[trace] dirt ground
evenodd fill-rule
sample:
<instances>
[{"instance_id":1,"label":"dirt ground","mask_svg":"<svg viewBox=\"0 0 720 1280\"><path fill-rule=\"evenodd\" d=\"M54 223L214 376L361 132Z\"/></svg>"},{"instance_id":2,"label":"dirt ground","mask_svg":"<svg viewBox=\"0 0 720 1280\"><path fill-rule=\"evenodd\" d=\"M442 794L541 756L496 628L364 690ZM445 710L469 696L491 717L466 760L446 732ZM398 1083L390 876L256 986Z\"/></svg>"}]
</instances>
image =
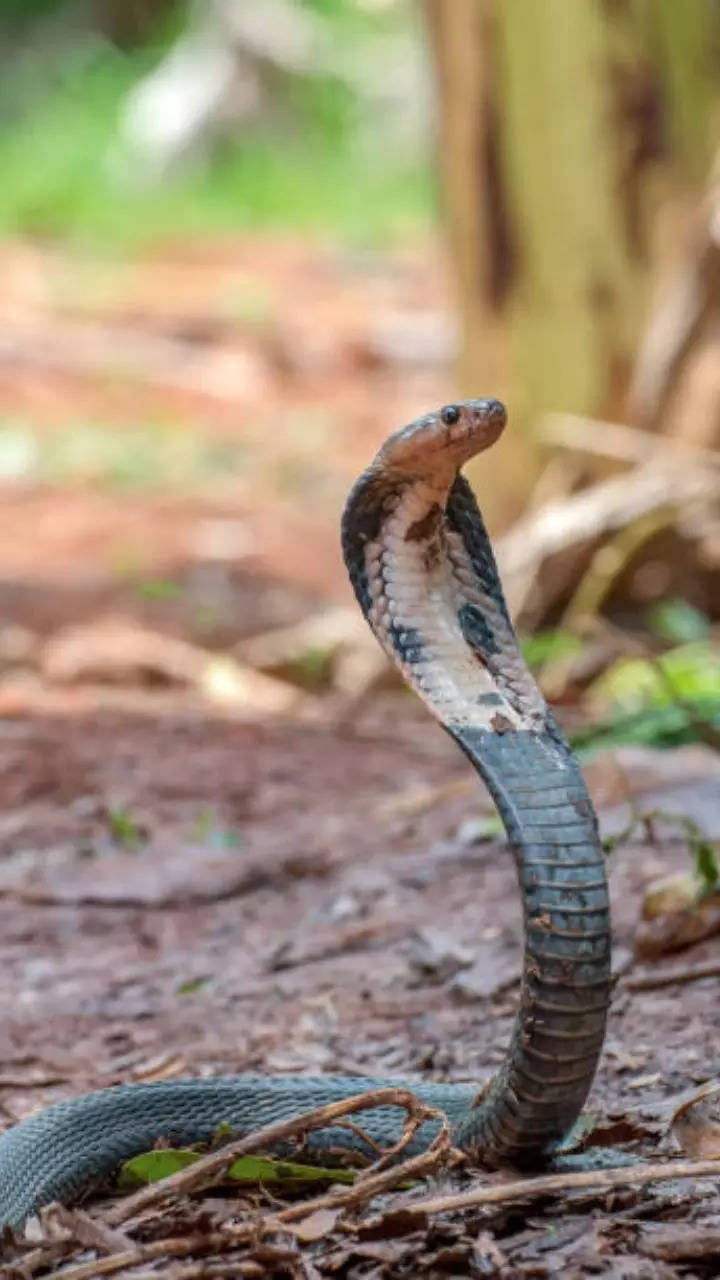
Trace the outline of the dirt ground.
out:
<instances>
[{"instance_id":1,"label":"dirt ground","mask_svg":"<svg viewBox=\"0 0 720 1280\"><path fill-rule=\"evenodd\" d=\"M315 695L284 715L211 698L165 671L114 672L111 659L58 670L57 642L82 623L85 657L98 624L108 619L213 651L305 617L325 601L349 602L337 546L337 516L347 485L390 425L446 397L448 363L417 367L400 349L409 324L439 325L448 302L440 258L331 264L303 247L248 245L175 261L172 254L131 271L94 265L81 279L55 251L16 246L4 250L7 280L0 393L46 442L85 416L133 422L153 412L196 424L203 437L241 442L247 461L225 479L118 491L95 477L7 480L0 534L0 955L0 1109L5 1126L57 1099L118 1082L243 1071L400 1075L484 1083L502 1058L517 995L522 929L511 858L483 822L492 809L456 750L407 695L378 691L356 703ZM7 1243L2 1275L323 1277L528 1276L705 1277L720 1273L720 1178L696 1178L609 1189L571 1189L414 1219L397 1206L431 1192L469 1189L478 1178L460 1169L434 1172L428 1184L376 1196L369 1207L325 1220L314 1231L261 1234L228 1254L209 1243L239 1209L250 1217L276 1204L270 1190L216 1191L142 1216L116 1233L101 1225L117 1193L93 1202L94 1237L85 1211L47 1218L21 1242ZM716 940L664 958L638 960L634 954L645 891L654 879L689 867L688 843L674 824L655 818L620 840L609 855L617 981L605 1052L591 1099L581 1160L597 1145L650 1162L680 1154L669 1122L679 1103L720 1073ZM690 815L709 840L720 838L720 756L698 745L663 754L628 747L587 767L605 836L623 832L631 812ZM306 433L297 430L297 405L307 410ZM157 1263L151 1246L174 1241ZM488 1185L502 1185L505 1173L482 1175Z\"/></svg>"}]
</instances>

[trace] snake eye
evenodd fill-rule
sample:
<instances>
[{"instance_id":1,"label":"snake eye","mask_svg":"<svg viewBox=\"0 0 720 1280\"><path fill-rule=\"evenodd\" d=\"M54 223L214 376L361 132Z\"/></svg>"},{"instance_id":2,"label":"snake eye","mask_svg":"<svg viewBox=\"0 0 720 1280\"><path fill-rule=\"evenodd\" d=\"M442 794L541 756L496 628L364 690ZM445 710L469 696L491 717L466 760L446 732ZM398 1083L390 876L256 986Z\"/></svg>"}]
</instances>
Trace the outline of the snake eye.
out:
<instances>
[{"instance_id":1,"label":"snake eye","mask_svg":"<svg viewBox=\"0 0 720 1280\"><path fill-rule=\"evenodd\" d=\"M458 422L460 418L460 409L455 405L446 405L441 411L440 416L444 423L449 426Z\"/></svg>"}]
</instances>

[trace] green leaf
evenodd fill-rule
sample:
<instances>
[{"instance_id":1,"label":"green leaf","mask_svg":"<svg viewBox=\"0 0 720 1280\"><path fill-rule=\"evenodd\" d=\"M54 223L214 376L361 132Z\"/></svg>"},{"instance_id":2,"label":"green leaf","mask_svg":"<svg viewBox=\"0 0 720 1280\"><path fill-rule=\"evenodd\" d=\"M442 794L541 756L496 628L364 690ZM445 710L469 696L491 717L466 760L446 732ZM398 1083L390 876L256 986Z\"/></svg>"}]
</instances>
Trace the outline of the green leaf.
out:
<instances>
[{"instance_id":1,"label":"green leaf","mask_svg":"<svg viewBox=\"0 0 720 1280\"><path fill-rule=\"evenodd\" d=\"M183 1169L196 1162L201 1158L198 1153L191 1150L169 1148L150 1151L132 1158L121 1165L118 1181L121 1186L152 1183L163 1179Z\"/></svg>"},{"instance_id":2,"label":"green leaf","mask_svg":"<svg viewBox=\"0 0 720 1280\"><path fill-rule=\"evenodd\" d=\"M182 595L183 589L181 585L170 580L162 579L149 579L137 584L137 591L141 598L152 601L160 601L176 599Z\"/></svg>"},{"instance_id":3,"label":"green leaf","mask_svg":"<svg viewBox=\"0 0 720 1280\"><path fill-rule=\"evenodd\" d=\"M679 644L705 639L710 634L710 622L706 616L683 599L674 598L660 601L649 611L647 619L649 627L661 638L672 643Z\"/></svg>"},{"instance_id":4,"label":"green leaf","mask_svg":"<svg viewBox=\"0 0 720 1280\"><path fill-rule=\"evenodd\" d=\"M260 1156L250 1155L236 1160L229 1168L227 1176L230 1180L255 1183L280 1183L337 1182L351 1184L356 1180L355 1170L306 1165L284 1160L278 1160ZM166 1148L144 1153L125 1162L120 1169L119 1183L123 1186L152 1183L163 1179L197 1162L202 1157L196 1152L185 1149Z\"/></svg>"},{"instance_id":5,"label":"green leaf","mask_svg":"<svg viewBox=\"0 0 720 1280\"><path fill-rule=\"evenodd\" d=\"M211 984L211 979L208 977L199 977L186 980L180 983L176 989L176 994L184 996L195 994L208 988Z\"/></svg>"},{"instance_id":6,"label":"green leaf","mask_svg":"<svg viewBox=\"0 0 720 1280\"><path fill-rule=\"evenodd\" d=\"M264 1157L250 1155L237 1160L229 1169L229 1176L235 1181L268 1182L294 1182L327 1181L351 1184L355 1181L356 1175L355 1170L338 1168L331 1169L318 1166L310 1166L293 1162L276 1160Z\"/></svg>"},{"instance_id":7,"label":"green leaf","mask_svg":"<svg viewBox=\"0 0 720 1280\"><path fill-rule=\"evenodd\" d=\"M698 839L694 842L695 863L697 874L702 883L703 892L708 892L715 888L720 880L720 871L716 851L710 843L704 840Z\"/></svg>"},{"instance_id":8,"label":"green leaf","mask_svg":"<svg viewBox=\"0 0 720 1280\"><path fill-rule=\"evenodd\" d=\"M113 838L126 849L137 849L142 842L143 837L140 827L129 811L118 806L108 810L108 820Z\"/></svg>"},{"instance_id":9,"label":"green leaf","mask_svg":"<svg viewBox=\"0 0 720 1280\"><path fill-rule=\"evenodd\" d=\"M572 657L582 649L582 640L574 634L558 629L538 632L521 638L521 647L525 660L531 668L535 669L549 663Z\"/></svg>"},{"instance_id":10,"label":"green leaf","mask_svg":"<svg viewBox=\"0 0 720 1280\"><path fill-rule=\"evenodd\" d=\"M720 700L720 655L712 642L703 640L679 646L667 652L654 662L640 658L620 659L590 686L588 693L588 704L599 709L609 707L614 710L629 712L672 706L679 701Z\"/></svg>"}]
</instances>

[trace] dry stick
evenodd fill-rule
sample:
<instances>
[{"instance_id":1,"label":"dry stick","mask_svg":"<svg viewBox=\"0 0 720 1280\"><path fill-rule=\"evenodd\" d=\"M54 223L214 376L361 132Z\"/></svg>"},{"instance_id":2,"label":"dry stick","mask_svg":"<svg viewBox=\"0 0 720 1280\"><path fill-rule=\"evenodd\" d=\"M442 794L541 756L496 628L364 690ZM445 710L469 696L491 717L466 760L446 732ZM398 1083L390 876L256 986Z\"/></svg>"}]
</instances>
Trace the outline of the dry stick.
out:
<instances>
[{"instance_id":1,"label":"dry stick","mask_svg":"<svg viewBox=\"0 0 720 1280\"><path fill-rule=\"evenodd\" d=\"M634 991L650 990L677 983L691 982L709 977L720 976L720 961L699 962L685 967L660 969L653 973L645 974L627 978L624 984L627 989Z\"/></svg>"},{"instance_id":2,"label":"dry stick","mask_svg":"<svg viewBox=\"0 0 720 1280\"><path fill-rule=\"evenodd\" d=\"M595 1187L600 1191L623 1186L638 1186L664 1180L715 1177L720 1179L720 1159L694 1161L669 1161L607 1169L543 1175L534 1178L520 1179L497 1185L479 1187L469 1191L410 1202L403 1206L403 1212L419 1217L516 1200L536 1199L551 1194ZM372 1222L380 1222L383 1215L378 1215Z\"/></svg>"},{"instance_id":3,"label":"dry stick","mask_svg":"<svg viewBox=\"0 0 720 1280\"><path fill-rule=\"evenodd\" d=\"M166 1253L176 1256L202 1248L203 1252L226 1250L259 1235L288 1230L288 1224L301 1220L320 1209L358 1207L379 1193L391 1189L399 1183L421 1177L431 1171L451 1150L448 1133L443 1130L433 1141L426 1152L376 1174L369 1174L355 1184L290 1206L276 1214L258 1216L233 1226L226 1226L222 1234L188 1239L157 1241L89 1263L53 1272L61 1280L86 1280L96 1275L108 1275L125 1267L135 1266ZM166 1179L161 1185L165 1186L170 1179Z\"/></svg>"},{"instance_id":4,"label":"dry stick","mask_svg":"<svg viewBox=\"0 0 720 1280\"><path fill-rule=\"evenodd\" d=\"M263 1148L267 1149L286 1139L329 1126L347 1114L383 1106L397 1106L407 1110L410 1123L408 1137L423 1122L443 1115L421 1103L410 1090L401 1088L380 1088L335 1102L266 1126L205 1156L190 1166L129 1196L105 1214L105 1221L110 1225L118 1225L147 1208L155 1208L174 1196L184 1194L215 1181L226 1173L229 1166L240 1157Z\"/></svg>"},{"instance_id":5,"label":"dry stick","mask_svg":"<svg viewBox=\"0 0 720 1280\"><path fill-rule=\"evenodd\" d=\"M623 1186L637 1186L665 1180L716 1177L720 1179L720 1159L696 1161L670 1161L611 1169L547 1175L476 1188L471 1191L405 1203L402 1211L421 1220L426 1216L518 1200L536 1199L550 1194L594 1187L601 1191ZM88 1280L97 1275L107 1275L164 1253L178 1256L200 1246L205 1251L227 1247L231 1239L246 1238L260 1231L284 1230L291 1214L297 1217L304 1216L308 1211L327 1206L314 1201L292 1206L279 1214L246 1223L221 1234L185 1239L158 1241L138 1247L136 1252L116 1255L51 1273L60 1280ZM388 1177L401 1171L406 1178L410 1167L426 1159L429 1153L406 1162L402 1166L366 1180L364 1191L372 1194L387 1188ZM365 1226L382 1225L384 1214L365 1221ZM356 1192L357 1188L346 1188L345 1192ZM383 1182L383 1187L369 1184Z\"/></svg>"},{"instance_id":6,"label":"dry stick","mask_svg":"<svg viewBox=\"0 0 720 1280\"><path fill-rule=\"evenodd\" d=\"M209 1280L213 1277L229 1277L234 1280L267 1280L268 1272L266 1267L251 1260L238 1260L227 1262L211 1262L203 1261L174 1265L171 1272L167 1273L166 1280ZM139 1271L132 1269L132 1280L157 1280L161 1273L154 1269ZM59 1280L63 1280L64 1273L57 1273Z\"/></svg>"},{"instance_id":7,"label":"dry stick","mask_svg":"<svg viewBox=\"0 0 720 1280\"><path fill-rule=\"evenodd\" d=\"M583 452L632 464L640 464L661 456L671 459L675 457L682 461L696 461L711 467L720 467L720 451L702 448L672 436L659 437L653 432L572 413L543 414L540 424L540 437L544 442L576 452Z\"/></svg>"},{"instance_id":8,"label":"dry stick","mask_svg":"<svg viewBox=\"0 0 720 1280\"><path fill-rule=\"evenodd\" d=\"M357 1207L381 1192L387 1191L400 1183L417 1179L432 1171L440 1162L445 1160L452 1150L448 1134L444 1132L438 1135L426 1152L377 1173L369 1173L353 1185L341 1187L311 1199L294 1204L276 1213L263 1224L272 1230L300 1220L321 1209L346 1208Z\"/></svg>"},{"instance_id":9,"label":"dry stick","mask_svg":"<svg viewBox=\"0 0 720 1280\"><path fill-rule=\"evenodd\" d=\"M619 477L604 481L560 501L549 503L521 519L497 544L498 559L511 611L515 616L525 607L542 566L549 558L572 551L575 555L585 542L604 538L662 507L671 506L678 511L715 501L720 490L720 473L693 460L681 461L676 458L663 462L650 461Z\"/></svg>"},{"instance_id":10,"label":"dry stick","mask_svg":"<svg viewBox=\"0 0 720 1280\"><path fill-rule=\"evenodd\" d=\"M216 1232L174 1239L163 1239L139 1245L130 1250L71 1266L57 1268L48 1274L48 1280L93 1280L95 1276L108 1275L126 1268L134 1267L144 1262L163 1257L179 1257L196 1251L205 1253L227 1249L228 1241L226 1235Z\"/></svg>"},{"instance_id":11,"label":"dry stick","mask_svg":"<svg viewBox=\"0 0 720 1280\"><path fill-rule=\"evenodd\" d=\"M224 1232L192 1240L158 1241L110 1256L101 1260L56 1272L64 1280L81 1280L95 1274L109 1274L124 1267L138 1264L164 1252L175 1255L198 1248L198 1239L202 1241L203 1251L225 1249L259 1234L286 1229L286 1224L302 1219L321 1208L349 1208L365 1203L375 1195L409 1179L420 1177L436 1166L450 1150L449 1138L446 1132L441 1132L430 1145L427 1151L392 1168L365 1177L353 1186L300 1202L276 1214L257 1217L233 1227L226 1227Z\"/></svg>"}]
</instances>

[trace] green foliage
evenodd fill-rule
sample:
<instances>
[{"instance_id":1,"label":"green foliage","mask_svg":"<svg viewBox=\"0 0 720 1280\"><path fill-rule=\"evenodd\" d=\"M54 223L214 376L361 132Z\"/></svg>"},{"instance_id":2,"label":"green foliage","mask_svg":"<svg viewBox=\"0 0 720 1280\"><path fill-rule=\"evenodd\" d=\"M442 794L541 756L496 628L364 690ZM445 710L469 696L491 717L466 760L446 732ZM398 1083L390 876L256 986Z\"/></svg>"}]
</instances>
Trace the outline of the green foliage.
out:
<instances>
[{"instance_id":1,"label":"green foliage","mask_svg":"<svg viewBox=\"0 0 720 1280\"><path fill-rule=\"evenodd\" d=\"M603 847L606 853L611 853L617 846L625 843L633 837L638 827L642 828L647 839L652 842L655 838L655 828L658 823L680 832L685 839L693 859L698 901L705 895L715 890L720 880L717 850L694 820L687 815L657 810L644 811L633 811L627 824L621 831L603 841Z\"/></svg>"},{"instance_id":2,"label":"green foliage","mask_svg":"<svg viewBox=\"0 0 720 1280\"><path fill-rule=\"evenodd\" d=\"M710 892L716 888L720 879L720 868L718 864L718 856L716 850L707 840L700 836L695 836L693 846L696 874L703 887L703 891Z\"/></svg>"},{"instance_id":3,"label":"green foliage","mask_svg":"<svg viewBox=\"0 0 720 1280\"><path fill-rule=\"evenodd\" d=\"M572 657L582 649L582 640L574 634L558 629L554 629L535 633L521 639L521 648L526 661L534 671L546 664Z\"/></svg>"},{"instance_id":4,"label":"green foliage","mask_svg":"<svg viewBox=\"0 0 720 1280\"><path fill-rule=\"evenodd\" d=\"M0 421L0 480L24 480L102 484L115 489L144 490L192 487L223 479L244 469L246 458L242 445L214 439L178 423L119 424L90 422L71 423L52 433L38 432L31 422L13 418Z\"/></svg>"},{"instance_id":5,"label":"green foliage","mask_svg":"<svg viewBox=\"0 0 720 1280\"><path fill-rule=\"evenodd\" d=\"M197 1162L200 1156L192 1151L168 1148L144 1153L124 1163L120 1170L118 1181L121 1186L133 1186L159 1181Z\"/></svg>"},{"instance_id":6,"label":"green foliage","mask_svg":"<svg viewBox=\"0 0 720 1280\"><path fill-rule=\"evenodd\" d=\"M678 705L650 709L627 715L621 714L589 724L573 731L570 736L573 747L584 758L589 758L598 753L628 744L645 744L660 748L672 748L701 739L697 724L702 724L714 732L720 732L720 700L697 700L692 705L693 718L688 714L688 710Z\"/></svg>"},{"instance_id":7,"label":"green foliage","mask_svg":"<svg viewBox=\"0 0 720 1280\"><path fill-rule=\"evenodd\" d=\"M202 809L196 816L192 829L192 839L199 843L223 850L240 848L243 844L243 838L241 833L222 824L212 810Z\"/></svg>"},{"instance_id":8,"label":"green foliage","mask_svg":"<svg viewBox=\"0 0 720 1280\"><path fill-rule=\"evenodd\" d=\"M180 598L184 592L181 584L165 579L149 579L137 584L137 592L141 599L149 601L167 601Z\"/></svg>"},{"instance_id":9,"label":"green foliage","mask_svg":"<svg viewBox=\"0 0 720 1280\"><path fill-rule=\"evenodd\" d=\"M176 994L182 996L194 995L205 991L212 985L210 979L206 977L197 977L199 978L189 979L179 984L176 990Z\"/></svg>"},{"instance_id":10,"label":"green foliage","mask_svg":"<svg viewBox=\"0 0 720 1280\"><path fill-rule=\"evenodd\" d=\"M136 850L143 842L143 832L130 811L120 806L108 809L108 822L113 839L124 848L130 850Z\"/></svg>"},{"instance_id":11,"label":"green foliage","mask_svg":"<svg viewBox=\"0 0 720 1280\"><path fill-rule=\"evenodd\" d=\"M711 640L699 640L678 646L655 660L638 658L618 660L591 686L590 697L595 705L608 705L616 709L631 711L646 707L667 707L682 702L705 700L720 703L720 654Z\"/></svg>"},{"instance_id":12,"label":"green foliage","mask_svg":"<svg viewBox=\"0 0 720 1280\"><path fill-rule=\"evenodd\" d=\"M30 96L24 86L22 113L4 112L4 125L0 126L0 234L68 235L86 240L136 245L167 237L232 231L257 226L334 230L354 241L372 243L427 223L432 203L429 168L364 145L357 128L356 107L349 89L325 78L288 88L287 112L291 125L257 127L217 150L207 162L156 187L141 184L119 186L109 162L123 96L153 62L148 49L125 54L106 42L99 42L54 62L51 75L39 74Z\"/></svg>"},{"instance_id":13,"label":"green foliage","mask_svg":"<svg viewBox=\"0 0 720 1280\"><path fill-rule=\"evenodd\" d=\"M595 723L573 733L573 745L585 755L625 743L644 743L670 748L696 739L720 748L720 651L709 634L709 624L704 615L682 600L669 600L655 607L649 619L654 629L666 639L685 640L658 657L620 659L607 669L589 688L586 698L597 718Z\"/></svg>"},{"instance_id":14,"label":"green foliage","mask_svg":"<svg viewBox=\"0 0 720 1280\"><path fill-rule=\"evenodd\" d=\"M649 611L647 622L651 629L661 638L671 643L680 644L705 639L710 633L710 623L708 617L681 598L674 598L660 601Z\"/></svg>"},{"instance_id":15,"label":"green foliage","mask_svg":"<svg viewBox=\"0 0 720 1280\"><path fill-rule=\"evenodd\" d=\"M321 1181L352 1184L356 1176L354 1171L346 1169L330 1169L252 1155L236 1160L228 1169L228 1180L264 1184L271 1183L287 1185ZM195 1163L201 1158L198 1153L190 1150L169 1148L147 1152L123 1163L119 1178L120 1184L125 1186L156 1182Z\"/></svg>"}]
</instances>

